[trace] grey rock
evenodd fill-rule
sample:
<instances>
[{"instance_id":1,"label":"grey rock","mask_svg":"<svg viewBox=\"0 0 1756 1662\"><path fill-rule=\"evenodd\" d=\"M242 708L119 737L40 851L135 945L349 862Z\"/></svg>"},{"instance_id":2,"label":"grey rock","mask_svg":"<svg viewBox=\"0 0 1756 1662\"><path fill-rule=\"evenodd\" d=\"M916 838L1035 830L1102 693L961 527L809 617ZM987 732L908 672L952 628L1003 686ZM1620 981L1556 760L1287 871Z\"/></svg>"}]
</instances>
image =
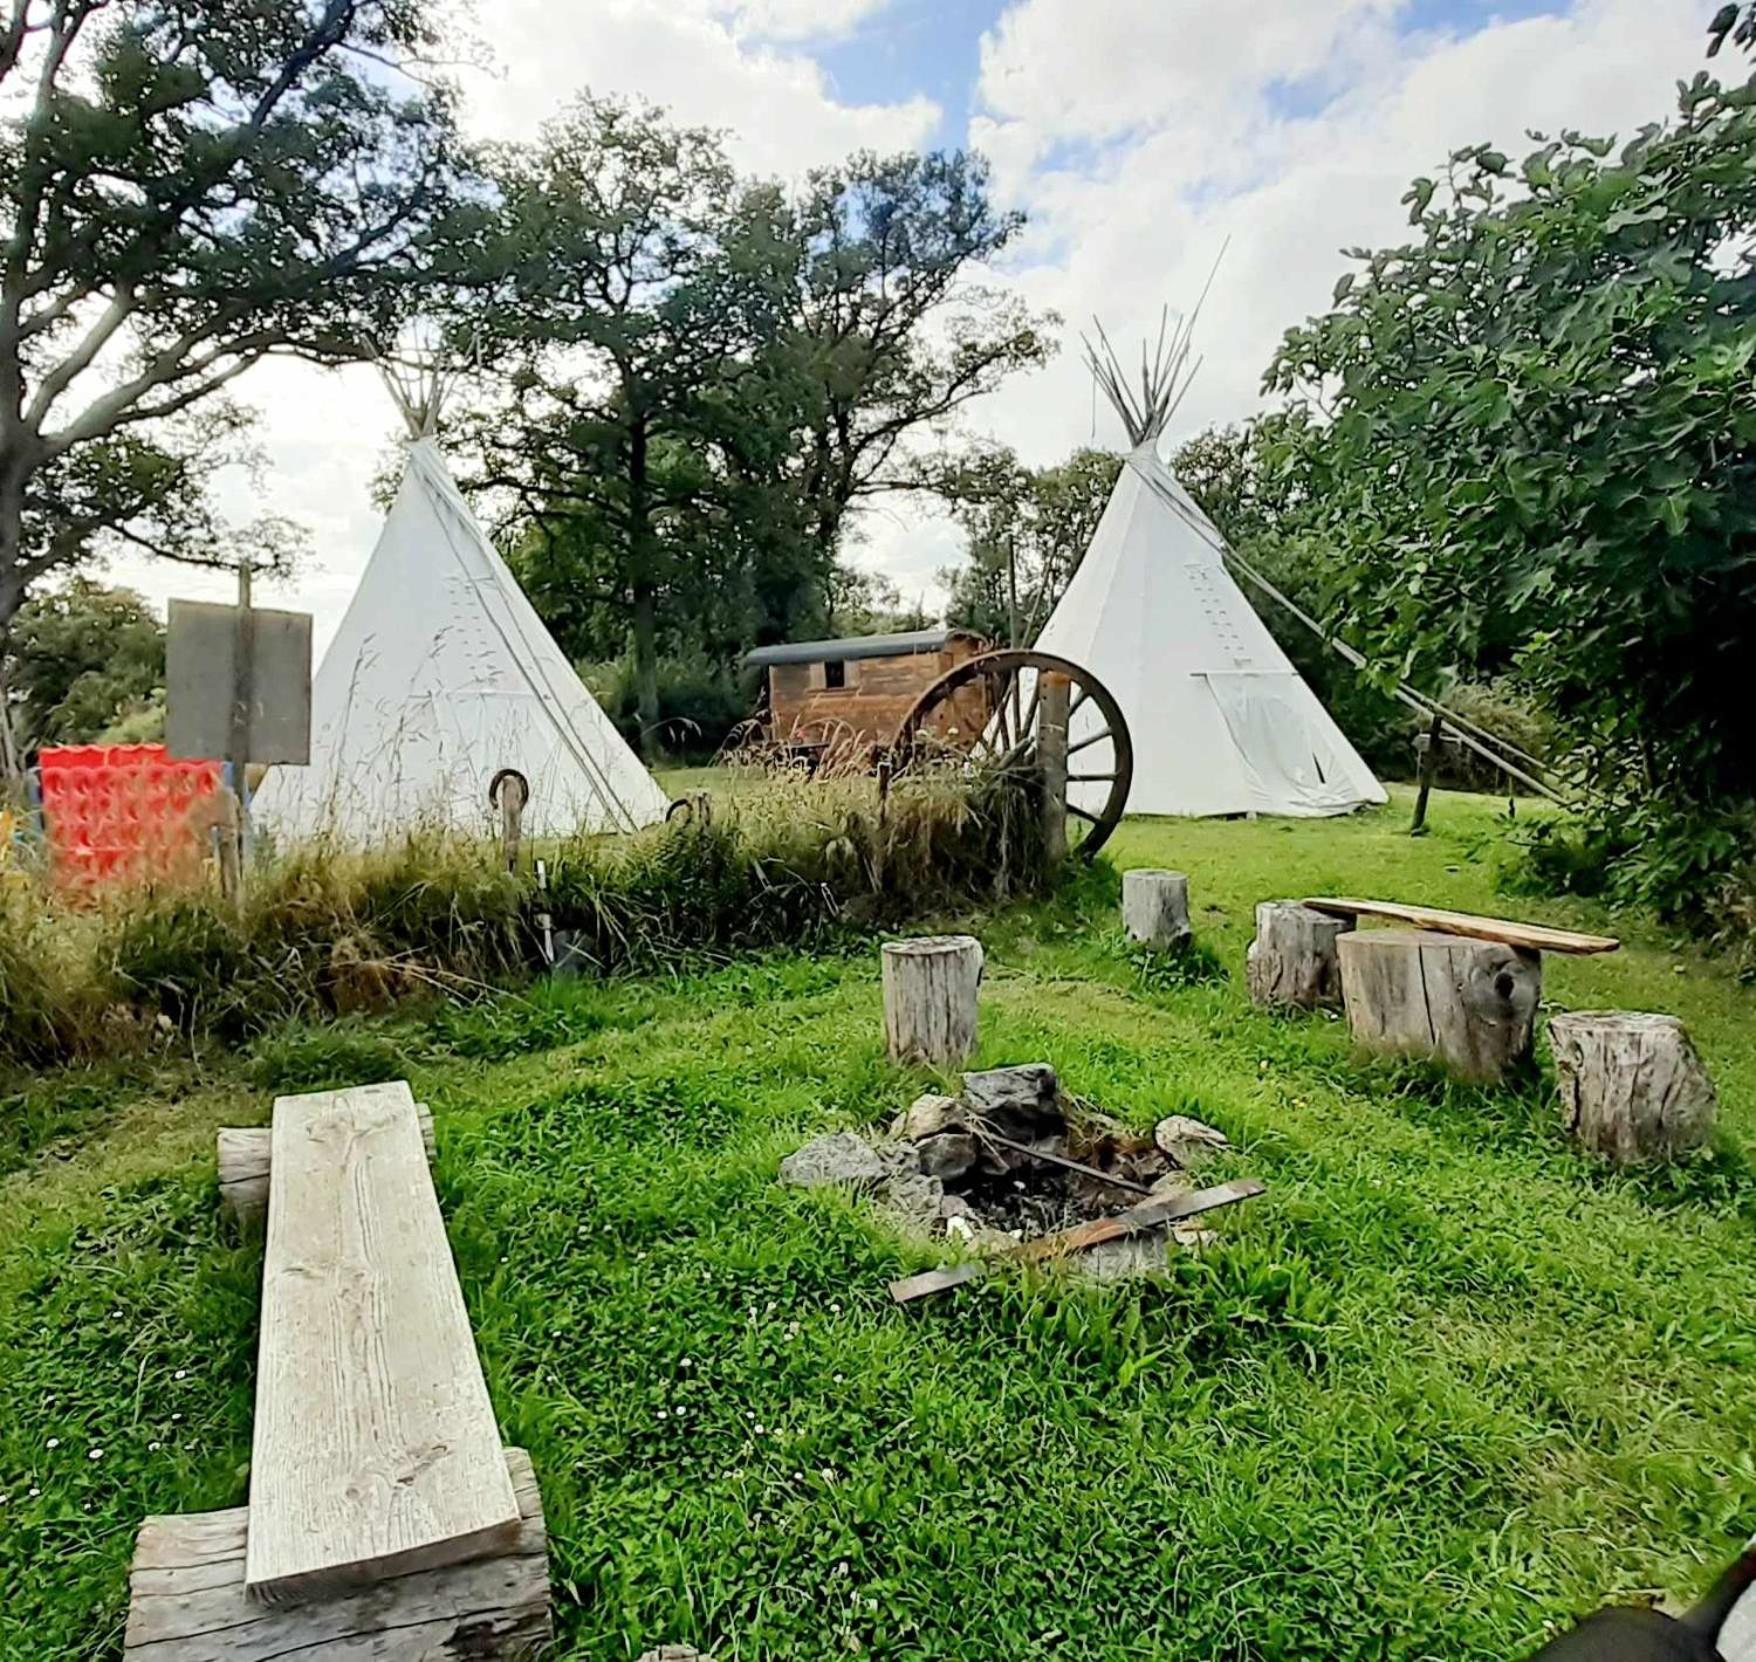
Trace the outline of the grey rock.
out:
<instances>
[{"instance_id":1,"label":"grey rock","mask_svg":"<svg viewBox=\"0 0 1756 1662\"><path fill-rule=\"evenodd\" d=\"M1160 1121L1154 1129L1154 1140L1160 1150L1185 1167L1195 1164L1212 1155L1230 1148L1229 1139L1216 1128L1188 1116L1172 1115Z\"/></svg>"},{"instance_id":2,"label":"grey rock","mask_svg":"<svg viewBox=\"0 0 1756 1662\"><path fill-rule=\"evenodd\" d=\"M818 1136L782 1160L779 1170L779 1181L788 1185L809 1188L838 1186L869 1190L893 1175L895 1166L860 1136L849 1130Z\"/></svg>"},{"instance_id":3,"label":"grey rock","mask_svg":"<svg viewBox=\"0 0 1756 1662\"><path fill-rule=\"evenodd\" d=\"M1150 1186L1151 1195L1156 1198L1165 1198L1193 1192L1194 1186L1181 1171L1173 1171L1165 1174L1154 1181Z\"/></svg>"},{"instance_id":4,"label":"grey rock","mask_svg":"<svg viewBox=\"0 0 1756 1662\"><path fill-rule=\"evenodd\" d=\"M968 1221L978 1220L978 1215L973 1207L960 1196L953 1194L946 1194L941 1201L939 1211L940 1217L947 1221L958 1218Z\"/></svg>"},{"instance_id":5,"label":"grey rock","mask_svg":"<svg viewBox=\"0 0 1756 1662\"><path fill-rule=\"evenodd\" d=\"M916 1142L949 1130L966 1128L968 1116L959 1099L937 1094L926 1094L920 1097L896 1120L891 1129L892 1136Z\"/></svg>"},{"instance_id":6,"label":"grey rock","mask_svg":"<svg viewBox=\"0 0 1756 1662\"><path fill-rule=\"evenodd\" d=\"M715 1662L712 1657L687 1645L665 1645L644 1653L636 1662Z\"/></svg>"},{"instance_id":7,"label":"grey rock","mask_svg":"<svg viewBox=\"0 0 1756 1662\"><path fill-rule=\"evenodd\" d=\"M960 1131L949 1131L923 1139L914 1145L919 1168L924 1174L946 1181L954 1181L966 1175L976 1164L981 1152L981 1146L973 1135Z\"/></svg>"},{"instance_id":8,"label":"grey rock","mask_svg":"<svg viewBox=\"0 0 1756 1662\"><path fill-rule=\"evenodd\" d=\"M1058 1119L1058 1084L1054 1068L1044 1062L968 1073L963 1074L963 1101L978 1114L988 1117L1022 1116L1031 1120Z\"/></svg>"},{"instance_id":9,"label":"grey rock","mask_svg":"<svg viewBox=\"0 0 1756 1662\"><path fill-rule=\"evenodd\" d=\"M929 1230L939 1222L941 1204L944 1198L943 1184L938 1178L913 1170L890 1175L877 1192L878 1202L907 1228Z\"/></svg>"}]
</instances>

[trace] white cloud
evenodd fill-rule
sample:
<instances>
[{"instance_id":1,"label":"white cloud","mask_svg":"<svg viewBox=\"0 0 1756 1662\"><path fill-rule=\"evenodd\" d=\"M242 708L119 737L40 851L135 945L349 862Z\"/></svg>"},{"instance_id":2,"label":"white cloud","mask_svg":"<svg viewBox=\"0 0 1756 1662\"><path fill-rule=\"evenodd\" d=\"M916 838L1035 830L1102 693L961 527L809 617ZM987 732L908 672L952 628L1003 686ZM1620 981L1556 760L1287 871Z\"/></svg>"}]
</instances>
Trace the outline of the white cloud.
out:
<instances>
[{"instance_id":1,"label":"white cloud","mask_svg":"<svg viewBox=\"0 0 1756 1662\"><path fill-rule=\"evenodd\" d=\"M1626 132L1673 109L1675 81L1700 66L1702 9L1691 0L1580 0L1567 14L1491 23L1471 34L1391 35L1389 9L1380 4L1269 0L1247 7L1207 0L1110 0L1101 10L1108 52L1127 39L1176 86L1156 90L1150 75L1125 74L1109 115L1103 113L1112 77L1078 39L1080 9L1069 0L1018 0L986 44L972 141L993 147L999 185L1033 220L1012 278L1033 304L1054 306L1068 318L1067 350L1046 373L1014 385L976 414L980 423L1039 462L1053 460L1094 434L1089 380L1079 362L1076 331L1096 312L1119 347L1156 328L1161 304L1191 304L1224 242L1231 241L1196 335L1204 363L1173 430L1172 441L1214 421L1241 419L1259 405L1259 381L1285 328L1326 307L1347 246L1385 244L1409 232L1399 200L1411 177L1437 168L1452 149L1487 138L1518 155L1528 128ZM1094 428L1101 442L1120 443L1119 425L1101 409ZM1327 91L1286 90L1285 81L1315 75ZM1054 54L1055 74L1043 73L1037 54ZM1200 18L1202 42L1185 33Z\"/></svg>"},{"instance_id":2,"label":"white cloud","mask_svg":"<svg viewBox=\"0 0 1756 1662\"><path fill-rule=\"evenodd\" d=\"M680 121L724 128L735 160L751 171L789 176L862 147L893 150L923 144L941 119L937 104L923 96L891 104L850 104L839 101L822 69L809 56L762 43L758 34L801 34L812 17L822 21L808 32L834 32L877 10L876 0L695 0L597 0L589 9L589 27L557 32L553 0L500 0L494 11L494 47L503 67L497 76L473 76L466 86L473 125L495 137L526 138L577 89L641 96L669 108Z\"/></svg>"}]
</instances>

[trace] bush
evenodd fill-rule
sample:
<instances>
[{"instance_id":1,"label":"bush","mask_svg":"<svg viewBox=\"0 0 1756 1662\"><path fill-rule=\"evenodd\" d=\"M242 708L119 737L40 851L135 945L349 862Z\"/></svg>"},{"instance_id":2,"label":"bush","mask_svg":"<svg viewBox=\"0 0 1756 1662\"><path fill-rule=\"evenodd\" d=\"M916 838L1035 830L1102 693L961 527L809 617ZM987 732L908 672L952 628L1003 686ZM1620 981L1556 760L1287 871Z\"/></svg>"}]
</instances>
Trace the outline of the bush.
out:
<instances>
[{"instance_id":1,"label":"bush","mask_svg":"<svg viewBox=\"0 0 1756 1662\"><path fill-rule=\"evenodd\" d=\"M1613 904L1646 908L1733 956L1741 975L1756 975L1756 805L1706 814L1690 806L1646 802L1597 806L1577 821L1534 821L1518 834L1523 860L1506 874L1509 886L1529 892L1568 892L1605 898Z\"/></svg>"},{"instance_id":2,"label":"bush","mask_svg":"<svg viewBox=\"0 0 1756 1662\"><path fill-rule=\"evenodd\" d=\"M657 743L661 752L687 760L707 760L716 755L733 728L750 716L756 704L756 690L730 671L695 659L661 659L657 669L660 719ZM627 742L642 750L637 696L631 658L611 663L581 666L581 676Z\"/></svg>"}]
</instances>

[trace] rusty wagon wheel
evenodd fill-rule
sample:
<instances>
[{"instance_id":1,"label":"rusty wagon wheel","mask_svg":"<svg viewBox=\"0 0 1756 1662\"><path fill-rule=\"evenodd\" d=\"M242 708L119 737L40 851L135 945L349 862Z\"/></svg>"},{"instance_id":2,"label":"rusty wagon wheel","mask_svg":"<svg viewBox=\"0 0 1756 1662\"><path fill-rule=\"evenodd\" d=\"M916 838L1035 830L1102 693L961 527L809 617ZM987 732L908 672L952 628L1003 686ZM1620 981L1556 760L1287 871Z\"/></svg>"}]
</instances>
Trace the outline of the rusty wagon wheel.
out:
<instances>
[{"instance_id":1,"label":"rusty wagon wheel","mask_svg":"<svg viewBox=\"0 0 1756 1662\"><path fill-rule=\"evenodd\" d=\"M1003 649L965 660L926 689L899 724L892 750L902 768L948 760L1007 771L1035 766L1041 704L1040 676L1055 673L1071 682L1068 727L1068 794L1069 840L1075 852L1088 859L1103 846L1122 819L1132 781L1133 753L1128 724L1114 696L1089 669L1056 655L1028 649Z\"/></svg>"}]
</instances>

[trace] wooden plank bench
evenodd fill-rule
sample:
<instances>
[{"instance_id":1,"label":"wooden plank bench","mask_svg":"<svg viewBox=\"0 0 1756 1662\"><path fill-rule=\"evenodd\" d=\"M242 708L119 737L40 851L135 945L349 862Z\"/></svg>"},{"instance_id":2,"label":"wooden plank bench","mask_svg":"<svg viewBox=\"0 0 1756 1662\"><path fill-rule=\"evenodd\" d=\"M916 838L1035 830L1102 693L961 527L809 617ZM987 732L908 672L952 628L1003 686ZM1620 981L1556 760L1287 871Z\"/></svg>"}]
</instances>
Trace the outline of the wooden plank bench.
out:
<instances>
[{"instance_id":1,"label":"wooden plank bench","mask_svg":"<svg viewBox=\"0 0 1756 1662\"><path fill-rule=\"evenodd\" d=\"M1494 1083L1530 1053L1542 987L1541 953L1597 954L1619 949L1615 938L1392 902L1316 896L1301 903L1308 912L1343 919L1348 927L1334 942L1345 1009L1353 1039L1367 1048L1432 1056L1465 1078ZM1360 919L1380 919L1406 927L1355 932L1351 926Z\"/></svg>"},{"instance_id":2,"label":"wooden plank bench","mask_svg":"<svg viewBox=\"0 0 1756 1662\"><path fill-rule=\"evenodd\" d=\"M1319 912L1350 919L1378 918L1437 933L1497 943L1534 952L1551 951L1573 954L1595 954L1616 951L1620 945L1619 939L1536 925L1391 902L1331 897L1306 898L1301 904Z\"/></svg>"},{"instance_id":3,"label":"wooden plank bench","mask_svg":"<svg viewBox=\"0 0 1756 1662\"><path fill-rule=\"evenodd\" d=\"M274 1111L245 1578L246 1590L267 1602L284 1602L509 1550L519 1533L521 1512L506 1465L407 1084L398 1083L278 1099Z\"/></svg>"},{"instance_id":4,"label":"wooden plank bench","mask_svg":"<svg viewBox=\"0 0 1756 1662\"><path fill-rule=\"evenodd\" d=\"M130 1574L131 1601L124 1641L125 1662L265 1662L271 1659L357 1656L381 1662L427 1662L436 1657L505 1657L537 1654L549 1643L551 1630L546 1534L540 1496L529 1458L521 1449L506 1449L503 1458L520 1507L520 1528L505 1552L469 1564L419 1571L293 1608L266 1607L246 1594L245 1564L250 1508L145 1519Z\"/></svg>"},{"instance_id":5,"label":"wooden plank bench","mask_svg":"<svg viewBox=\"0 0 1756 1662\"><path fill-rule=\"evenodd\" d=\"M272 1161L272 1126L244 1128L222 1127L216 1134L216 1155L221 1210L245 1222L267 1215L270 1173ZM416 1115L429 1163L434 1158L436 1149L433 1118L428 1105L416 1103Z\"/></svg>"}]
</instances>

